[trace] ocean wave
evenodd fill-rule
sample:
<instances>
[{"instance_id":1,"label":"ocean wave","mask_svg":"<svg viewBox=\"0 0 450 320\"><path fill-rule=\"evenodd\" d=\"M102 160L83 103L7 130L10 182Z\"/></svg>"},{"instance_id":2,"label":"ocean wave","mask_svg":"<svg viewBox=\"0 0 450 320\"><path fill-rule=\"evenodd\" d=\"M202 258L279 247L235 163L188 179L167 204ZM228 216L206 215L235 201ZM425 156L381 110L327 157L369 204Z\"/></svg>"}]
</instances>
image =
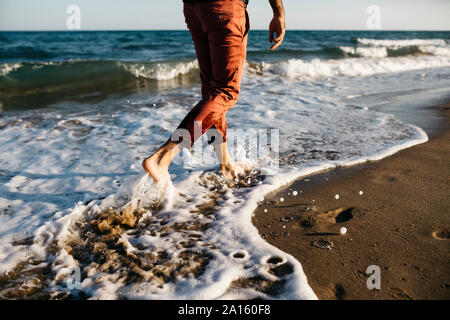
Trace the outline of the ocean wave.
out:
<instances>
[{"instance_id":1,"label":"ocean wave","mask_svg":"<svg viewBox=\"0 0 450 320\"><path fill-rule=\"evenodd\" d=\"M289 78L314 79L326 77L345 76L366 76L385 73L393 73L421 69L450 66L450 58L446 57L426 57L404 57L379 59L375 58L353 58L337 60L325 60L315 59L311 61L307 61L296 59L291 59L283 62L273 63L250 64L249 72L258 74L265 73L279 75Z\"/></svg>"},{"instance_id":2,"label":"ocean wave","mask_svg":"<svg viewBox=\"0 0 450 320\"><path fill-rule=\"evenodd\" d=\"M63 100L84 101L93 97L97 99L112 94L125 93L156 88L173 87L198 82L197 61L159 62L132 62L101 60L69 60L65 61L22 62L18 63L0 63L0 99L7 108L29 108L29 101L35 106L36 101L42 101L43 106Z\"/></svg>"},{"instance_id":3,"label":"ocean wave","mask_svg":"<svg viewBox=\"0 0 450 320\"><path fill-rule=\"evenodd\" d=\"M346 58L353 57L379 58L392 57L399 57L410 56L425 55L448 56L450 52L449 48L443 48L431 46L424 46L420 47L416 46L394 47L355 47L343 46L338 48L344 53Z\"/></svg>"},{"instance_id":4,"label":"ocean wave","mask_svg":"<svg viewBox=\"0 0 450 320\"><path fill-rule=\"evenodd\" d=\"M339 49L343 52L346 57L367 57L374 58L397 57L416 55L450 56L450 47L445 39L420 39L398 40L381 40L375 39L357 38L357 46L340 46Z\"/></svg>"},{"instance_id":5,"label":"ocean wave","mask_svg":"<svg viewBox=\"0 0 450 320\"><path fill-rule=\"evenodd\" d=\"M440 47L436 46L427 45L425 46L419 46L419 50L422 52L427 53L438 56L450 56L450 47L448 46L444 47Z\"/></svg>"},{"instance_id":6,"label":"ocean wave","mask_svg":"<svg viewBox=\"0 0 450 320\"><path fill-rule=\"evenodd\" d=\"M358 46L354 47L350 46L343 46L339 47L346 57L364 57L377 58L394 57L413 56L422 55L445 56L450 56L450 46L419 45L407 45L403 46L397 45L399 46Z\"/></svg>"},{"instance_id":7,"label":"ocean wave","mask_svg":"<svg viewBox=\"0 0 450 320\"><path fill-rule=\"evenodd\" d=\"M117 65L130 73L137 78L143 78L157 80L169 80L178 77L178 76L187 74L194 70L198 69L198 65L197 61L190 61L186 62L174 62L152 63L132 63L118 62Z\"/></svg>"},{"instance_id":8,"label":"ocean wave","mask_svg":"<svg viewBox=\"0 0 450 320\"><path fill-rule=\"evenodd\" d=\"M353 46L343 46L318 48L309 50L299 49L280 49L273 53L266 50L248 50L248 58L255 60L260 60L273 59L273 57L281 58L296 58L305 60L309 58L332 59L345 59L355 57L382 58L389 57L396 57L422 55L450 56L450 46L446 44L445 40L439 41L396 41L392 40L386 41L379 40L372 42L366 41L362 41Z\"/></svg>"},{"instance_id":9,"label":"ocean wave","mask_svg":"<svg viewBox=\"0 0 450 320\"><path fill-rule=\"evenodd\" d=\"M379 58L383 58L388 56L388 52L387 48L383 47L379 48L356 47L342 46L343 47L339 47L339 48L345 55L357 57L368 57Z\"/></svg>"},{"instance_id":10,"label":"ocean wave","mask_svg":"<svg viewBox=\"0 0 450 320\"><path fill-rule=\"evenodd\" d=\"M188 73L198 68L197 61L159 62L131 62L100 60L70 60L59 62L50 61L34 62L12 63L0 63L0 75L4 76L14 71L18 72L14 76L20 76L20 72L29 74L32 71L40 72L41 74L34 73L33 78L44 78L52 73L60 73L67 72L64 77L77 74L79 76L88 73L107 74L111 75L124 74L124 72L137 78L143 78L157 80L169 80Z\"/></svg>"},{"instance_id":11,"label":"ocean wave","mask_svg":"<svg viewBox=\"0 0 450 320\"><path fill-rule=\"evenodd\" d=\"M421 46L425 45L430 46L430 45L435 46L447 46L447 41L443 39L408 39L404 40L402 39L375 39L361 38L357 38L357 43L362 45L375 46L393 47L412 46Z\"/></svg>"}]
</instances>

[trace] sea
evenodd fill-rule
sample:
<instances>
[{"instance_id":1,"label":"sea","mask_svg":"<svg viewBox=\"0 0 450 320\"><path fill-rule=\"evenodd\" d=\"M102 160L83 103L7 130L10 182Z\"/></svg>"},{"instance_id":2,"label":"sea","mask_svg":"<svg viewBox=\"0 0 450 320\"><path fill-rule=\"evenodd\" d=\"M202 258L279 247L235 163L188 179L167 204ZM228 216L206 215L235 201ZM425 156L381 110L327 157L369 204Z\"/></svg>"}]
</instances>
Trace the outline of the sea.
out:
<instances>
[{"instance_id":1,"label":"sea","mask_svg":"<svg viewBox=\"0 0 450 320\"><path fill-rule=\"evenodd\" d=\"M213 151L205 139L200 139L192 151L184 150L169 168L170 182L156 184L142 171L141 162L167 140L188 111L201 99L199 70L189 31L0 32L0 298L87 299L316 299L300 263L290 255L267 243L251 223L253 212L268 193L297 179L320 171L380 159L429 139L425 126L434 127L438 125L408 115L408 107L426 104L425 100L450 95L450 32L354 31L288 31L282 46L275 52L269 51L268 31L251 30L249 34L247 58L239 101L227 114L230 152L235 159L253 168L235 181L227 181L220 175ZM301 189L290 196L301 198Z\"/></svg>"}]
</instances>

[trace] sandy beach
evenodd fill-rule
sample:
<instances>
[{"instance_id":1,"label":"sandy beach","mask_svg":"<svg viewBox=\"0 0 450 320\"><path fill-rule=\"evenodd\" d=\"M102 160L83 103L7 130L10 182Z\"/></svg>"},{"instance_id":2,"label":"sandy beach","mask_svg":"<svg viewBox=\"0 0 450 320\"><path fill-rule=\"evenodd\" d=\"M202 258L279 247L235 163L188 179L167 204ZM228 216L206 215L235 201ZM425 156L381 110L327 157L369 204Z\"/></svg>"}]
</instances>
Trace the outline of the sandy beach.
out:
<instances>
[{"instance_id":1,"label":"sandy beach","mask_svg":"<svg viewBox=\"0 0 450 320\"><path fill-rule=\"evenodd\" d=\"M450 138L448 127L450 112L450 102L433 108L446 117L439 134L428 133L431 138L428 142L401 151L385 159L353 167L341 168L300 179L283 189L269 195L255 212L253 222L262 237L275 246L292 255L301 262L310 285L320 299L450 299L450 245L449 238L450 220L449 216ZM381 289L368 290L366 283L369 276L366 272L369 265L379 266L381 273ZM343 236L339 233L343 226L348 230Z\"/></svg>"}]
</instances>

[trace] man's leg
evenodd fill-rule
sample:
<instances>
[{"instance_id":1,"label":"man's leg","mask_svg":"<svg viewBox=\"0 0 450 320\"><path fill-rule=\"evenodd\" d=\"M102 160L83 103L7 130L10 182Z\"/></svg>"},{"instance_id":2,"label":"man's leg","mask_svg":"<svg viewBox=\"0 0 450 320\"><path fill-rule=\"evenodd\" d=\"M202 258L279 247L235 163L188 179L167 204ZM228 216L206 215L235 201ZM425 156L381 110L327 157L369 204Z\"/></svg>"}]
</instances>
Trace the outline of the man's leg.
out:
<instances>
[{"instance_id":1,"label":"man's leg","mask_svg":"<svg viewBox=\"0 0 450 320\"><path fill-rule=\"evenodd\" d=\"M197 19L194 17L193 4L184 4L184 12L186 23L192 35L194 42L201 73L200 74L202 85L202 95L204 99L209 91L209 87L212 77L212 73L210 64L209 47L206 35L202 37L202 31L201 26ZM155 153L143 160L142 165L145 171L157 182L169 176L168 171L168 167L175 157L181 150L183 146L177 138L172 134L171 138L158 149ZM191 140L189 136L184 138Z\"/></svg>"},{"instance_id":2,"label":"man's leg","mask_svg":"<svg viewBox=\"0 0 450 320\"><path fill-rule=\"evenodd\" d=\"M211 90L211 85L213 80L209 44L207 35L203 32L201 23L195 15L194 8L194 4L184 4L184 9L185 21L190 32L193 40L199 65L202 91L202 100L207 99ZM142 164L145 171L147 172L157 181L168 175L168 168L173 159L183 147L191 147L190 142L184 141L182 146L178 141L171 141L179 139L170 139L152 155L144 160ZM193 118L189 116L193 114L192 110L185 118L182 123L178 128L184 129L188 124L182 124L192 122L191 126L194 128ZM194 110L199 109L199 104L192 109ZM192 141L188 135L183 138ZM194 134L192 129L189 135Z\"/></svg>"},{"instance_id":3,"label":"man's leg","mask_svg":"<svg viewBox=\"0 0 450 320\"><path fill-rule=\"evenodd\" d=\"M207 35L209 44L210 60L213 80L210 85L208 77L204 77L202 72L202 89L204 97L187 115L178 128L188 130L190 137L190 141L183 141L191 146L197 138L213 126L220 132L222 140L216 142L215 149L223 170L226 176L233 175L235 171L228 168L233 165L226 149L226 121L225 114L237 101L242 73L244 68L248 28L248 19L243 2L226 0L218 2L207 3L185 4L185 16L195 44L204 43L201 37ZM144 169L157 181L166 175L169 164L181 148L176 142L168 142L154 154L143 162ZM206 53L202 50L197 50L199 60L208 61L202 54ZM200 31L195 21L199 21L201 28L201 32L192 32L193 30ZM209 93L204 88L203 83L208 83ZM189 26L190 22L194 23L194 29ZM197 132L201 133L196 136Z\"/></svg>"},{"instance_id":4,"label":"man's leg","mask_svg":"<svg viewBox=\"0 0 450 320\"><path fill-rule=\"evenodd\" d=\"M211 128L215 135L213 144L220 163L222 171L227 176L234 175L233 163L226 147L226 134L227 126L225 113L235 104L238 99L241 79L245 64L247 39L249 28L248 16L242 1L232 1L227 0L219 2L205 3L197 6L198 9L196 13L197 20L202 26L202 33L191 33L197 48L205 44L205 34L209 45L210 63L207 67L208 71L201 73L210 76L212 75L212 79L208 77L208 97L203 96L204 98L188 115L179 127L192 131L193 123L202 122L201 134ZM202 76L202 86L207 78ZM196 50L200 59L200 50ZM219 131L221 137L215 133ZM194 142L197 137L193 137Z\"/></svg>"}]
</instances>

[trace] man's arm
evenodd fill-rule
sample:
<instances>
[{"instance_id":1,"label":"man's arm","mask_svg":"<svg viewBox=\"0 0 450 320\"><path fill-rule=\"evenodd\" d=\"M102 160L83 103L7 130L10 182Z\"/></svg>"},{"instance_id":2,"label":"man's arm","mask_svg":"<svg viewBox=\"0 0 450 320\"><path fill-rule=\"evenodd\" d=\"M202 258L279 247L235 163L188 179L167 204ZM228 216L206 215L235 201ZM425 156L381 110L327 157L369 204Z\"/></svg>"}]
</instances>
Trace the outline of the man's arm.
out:
<instances>
[{"instance_id":1,"label":"man's arm","mask_svg":"<svg viewBox=\"0 0 450 320\"><path fill-rule=\"evenodd\" d=\"M285 24L285 14L282 2L282 0L269 0L271 7L272 7L274 16L269 26L269 42L274 43L270 48L273 52L283 41L286 29ZM276 36L273 35L276 34Z\"/></svg>"}]
</instances>

